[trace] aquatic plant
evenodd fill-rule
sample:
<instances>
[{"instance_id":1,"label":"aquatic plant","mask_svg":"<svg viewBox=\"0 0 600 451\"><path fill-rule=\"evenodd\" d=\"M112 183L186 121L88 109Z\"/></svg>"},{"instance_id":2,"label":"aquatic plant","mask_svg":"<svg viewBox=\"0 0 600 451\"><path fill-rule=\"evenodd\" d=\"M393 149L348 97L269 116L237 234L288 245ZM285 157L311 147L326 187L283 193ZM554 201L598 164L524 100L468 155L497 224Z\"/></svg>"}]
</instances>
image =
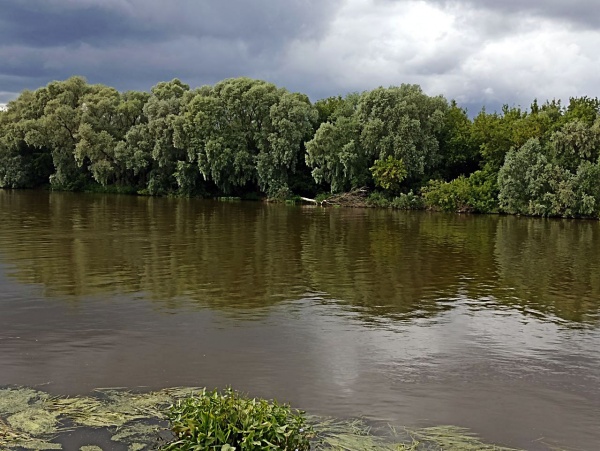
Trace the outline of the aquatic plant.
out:
<instances>
[{"instance_id":1,"label":"aquatic plant","mask_svg":"<svg viewBox=\"0 0 600 451\"><path fill-rule=\"evenodd\" d=\"M220 450L258 450L371 451L515 451L508 448L486 444L468 430L453 426L441 426L413 429L373 428L360 418L346 420L309 416L288 406L264 400L247 398L230 389L221 392L190 388L176 388L144 393L136 393L120 390L98 390L93 396L75 397L53 397L46 393L28 388L0 388L0 450L60 450L64 447L58 442L62 434L67 432L71 435L88 428L111 432L110 439L121 447L126 446L129 451L139 451L155 449L162 445L164 450L216 449ZM105 445L89 444L79 451L101 451ZM174 439L167 427L167 419L175 435ZM215 442L228 437L237 441ZM210 440L216 448L210 447Z\"/></svg>"},{"instance_id":2,"label":"aquatic plant","mask_svg":"<svg viewBox=\"0 0 600 451\"><path fill-rule=\"evenodd\" d=\"M404 428L400 430L392 428L386 428L375 430L365 422L359 419L346 420L311 418L310 421L313 426L315 433L314 449L320 451L517 451L516 449L487 444L483 442L474 434L467 429L454 426L440 426L417 429Z\"/></svg>"},{"instance_id":3,"label":"aquatic plant","mask_svg":"<svg viewBox=\"0 0 600 451\"><path fill-rule=\"evenodd\" d=\"M373 434L372 428L363 421L359 419L345 420L339 420L332 418L323 419L315 417L310 419L315 431L314 449L322 451L407 451L415 449L416 444L408 439L405 443L394 442L383 435Z\"/></svg>"},{"instance_id":4,"label":"aquatic plant","mask_svg":"<svg viewBox=\"0 0 600 451\"><path fill-rule=\"evenodd\" d=\"M164 451L180 450L184 451L210 449L226 451L233 450L249 451L268 450L294 450L298 451L309 450L312 431L306 420L303 412L293 410L287 405L260 399L246 397L229 388L220 393L217 389L209 392L205 390L191 397L178 401L170 408L169 421L176 440L164 447Z\"/></svg>"},{"instance_id":5,"label":"aquatic plant","mask_svg":"<svg viewBox=\"0 0 600 451\"><path fill-rule=\"evenodd\" d=\"M26 388L8 389L0 390L0 449L6 449L15 448L41 450L61 449L61 445L50 443L39 436L49 436L58 432L59 424L57 416L43 408L43 403L49 398L47 394Z\"/></svg>"},{"instance_id":6,"label":"aquatic plant","mask_svg":"<svg viewBox=\"0 0 600 451\"><path fill-rule=\"evenodd\" d=\"M188 388L184 389L176 388L141 394L118 390L99 390L96 397L53 397L46 393L26 388L9 388L0 390L0 450L21 449L44 450L62 449L62 444L52 442L55 437L66 430L64 424L69 423L69 431L84 427L115 430L112 441L126 443L131 450L147 449L157 441L159 429L156 423L161 421L165 422L167 407L178 399L189 395L198 389ZM150 425L143 421L155 423Z\"/></svg>"},{"instance_id":7,"label":"aquatic plant","mask_svg":"<svg viewBox=\"0 0 600 451\"><path fill-rule=\"evenodd\" d=\"M406 429L406 432L412 437L414 441L419 443L422 447L417 449L429 449L469 451L516 451L515 449L495 445L485 444L474 434L465 428L453 426L436 426L419 429Z\"/></svg>"}]
</instances>

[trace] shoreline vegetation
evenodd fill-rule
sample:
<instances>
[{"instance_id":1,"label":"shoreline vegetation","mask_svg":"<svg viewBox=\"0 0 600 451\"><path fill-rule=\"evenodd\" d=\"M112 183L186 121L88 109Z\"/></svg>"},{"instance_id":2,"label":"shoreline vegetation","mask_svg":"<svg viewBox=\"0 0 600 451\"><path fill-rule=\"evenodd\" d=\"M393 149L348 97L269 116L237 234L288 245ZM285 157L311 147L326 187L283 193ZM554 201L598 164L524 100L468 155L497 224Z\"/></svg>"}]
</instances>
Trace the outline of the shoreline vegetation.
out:
<instances>
[{"instance_id":1,"label":"shoreline vegetation","mask_svg":"<svg viewBox=\"0 0 600 451\"><path fill-rule=\"evenodd\" d=\"M32 91L24 91L0 113L0 189L45 188L55 190L234 199L265 199L291 203L304 202L320 205L388 207L406 210L428 209L452 212L501 213L551 217L600 218L600 99L585 97L571 98L566 106L554 99L541 104L535 99L528 109L504 106L500 112L480 111L473 119L454 101L425 94L419 86L406 84L323 99L312 103L305 94L291 92L264 81L245 78L227 79L213 85L192 89L177 79L155 85L150 92L120 92L108 86L88 84L84 78L75 76Z\"/></svg>"},{"instance_id":2,"label":"shoreline vegetation","mask_svg":"<svg viewBox=\"0 0 600 451\"><path fill-rule=\"evenodd\" d=\"M262 450L381 451L455 450L466 451L518 451L511 448L486 444L467 429L453 426L439 426L410 429L374 428L361 419L338 419L310 416L287 405L268 400L250 398L231 389L208 391L196 388L174 388L145 393L137 393L113 389L98 390L89 396L60 397L26 387L0 388L0 448L4 450L48 450L77 449L81 451L99 451L116 447L133 451L154 450L197 450L246 451Z\"/></svg>"}]
</instances>

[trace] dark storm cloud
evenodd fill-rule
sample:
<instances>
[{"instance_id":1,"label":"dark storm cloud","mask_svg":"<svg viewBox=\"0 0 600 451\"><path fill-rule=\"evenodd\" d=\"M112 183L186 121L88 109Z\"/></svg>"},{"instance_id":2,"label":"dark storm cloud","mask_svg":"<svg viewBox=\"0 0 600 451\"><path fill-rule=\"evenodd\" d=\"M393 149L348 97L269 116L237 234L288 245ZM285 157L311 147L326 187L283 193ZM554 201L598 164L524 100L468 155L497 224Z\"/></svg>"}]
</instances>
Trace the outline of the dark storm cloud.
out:
<instances>
[{"instance_id":1,"label":"dark storm cloud","mask_svg":"<svg viewBox=\"0 0 600 451\"><path fill-rule=\"evenodd\" d=\"M226 77L245 75L259 76L277 64L281 53L289 42L299 39L318 39L325 31L341 0L322 2L318 0L228 0L179 0L175 1L141 0L34 0L14 1L0 0L0 91L13 92L28 88L35 88L53 79L61 79L76 74L85 75L90 81L110 84L120 89L147 89L158 81L178 77L197 84L210 83Z\"/></svg>"},{"instance_id":2,"label":"dark storm cloud","mask_svg":"<svg viewBox=\"0 0 600 451\"><path fill-rule=\"evenodd\" d=\"M93 42L108 42L132 36L148 38L152 33L142 29L134 22L112 11L108 11L96 5L91 5L82 9L59 8L50 2L45 3L26 1L17 3L3 1L2 6L2 14L0 18L0 38L3 45L23 45L43 48L59 45L68 45L78 41Z\"/></svg>"},{"instance_id":3,"label":"dark storm cloud","mask_svg":"<svg viewBox=\"0 0 600 451\"><path fill-rule=\"evenodd\" d=\"M40 46L68 45L78 41L96 45L108 44L122 39L147 40L170 39L181 36L228 38L267 42L274 46L295 37L319 34L327 24L329 15L339 2L335 0L324 5L316 0L255 0L251 2L243 0L210 0L206 1L186 0L167 1L145 0L31 0L17 1L1 0L0 35L3 44L16 44Z\"/></svg>"},{"instance_id":4,"label":"dark storm cloud","mask_svg":"<svg viewBox=\"0 0 600 451\"><path fill-rule=\"evenodd\" d=\"M431 94L443 94L467 105L528 104L534 98L577 95L598 95L600 58L596 51L600 41L600 4L595 0L169 0L0 0L0 105L25 88L34 89L54 80L82 74L92 83L102 83L121 89L149 90L155 83L177 77L195 87L229 77L246 76L264 79L317 98L403 83L419 83Z\"/></svg>"}]
</instances>

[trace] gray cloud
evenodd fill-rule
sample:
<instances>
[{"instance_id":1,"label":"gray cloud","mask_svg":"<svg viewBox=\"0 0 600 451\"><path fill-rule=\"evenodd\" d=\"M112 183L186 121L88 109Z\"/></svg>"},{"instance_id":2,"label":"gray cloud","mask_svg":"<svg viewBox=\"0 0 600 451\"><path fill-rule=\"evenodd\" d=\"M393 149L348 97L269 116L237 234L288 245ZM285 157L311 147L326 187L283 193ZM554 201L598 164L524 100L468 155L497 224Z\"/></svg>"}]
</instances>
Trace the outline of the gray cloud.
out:
<instances>
[{"instance_id":1,"label":"gray cloud","mask_svg":"<svg viewBox=\"0 0 600 451\"><path fill-rule=\"evenodd\" d=\"M177 77L194 86L242 75L266 79L316 98L407 82L421 84L429 94L443 94L477 110L484 104L494 108L503 103L527 105L535 97L542 99L575 95L600 96L599 57L596 50L600 42L600 4L590 0L559 1L555 0L420 0L233 0L0 0L0 104L13 97L24 88L34 89L56 79L83 74L90 82L108 84L122 90L130 89L147 90L159 81Z\"/></svg>"},{"instance_id":2,"label":"gray cloud","mask_svg":"<svg viewBox=\"0 0 600 451\"><path fill-rule=\"evenodd\" d=\"M81 42L100 46L113 44L123 40L155 41L172 39L180 36L209 37L220 39L240 39L250 42L268 42L275 46L292 38L314 36L322 32L339 1L335 0L324 5L316 0L288 0L284 2L276 0L233 1L211 0L199 2L194 0L159 1L155 0L30 0L17 1L1 0L2 14L0 18L0 34L3 44L17 44L43 47Z\"/></svg>"},{"instance_id":3,"label":"gray cloud","mask_svg":"<svg viewBox=\"0 0 600 451\"><path fill-rule=\"evenodd\" d=\"M35 88L31 83L43 79L64 78L74 74L84 74L90 79L129 88L148 89L148 84L177 76L195 81L211 82L219 78L254 72L249 66L260 68L266 57L275 64L281 51L291 40L317 38L324 33L339 1L333 0L324 5L317 0L290 0L225 1L215 0L206 1L182 0L170 2L154 0L40 0L0 1L0 57L3 63L0 69L0 77L23 77L21 87ZM14 89L14 84L0 85L3 90Z\"/></svg>"},{"instance_id":4,"label":"gray cloud","mask_svg":"<svg viewBox=\"0 0 600 451\"><path fill-rule=\"evenodd\" d=\"M425 0L434 4L440 4L446 6L463 6L479 12L488 12L499 13L504 16L517 17L521 17L527 15L537 18L543 18L556 20L562 23L568 22L578 25L584 25L595 30L600 28L600 11L597 0L516 0ZM506 23L506 27L510 27L510 23Z\"/></svg>"},{"instance_id":5,"label":"gray cloud","mask_svg":"<svg viewBox=\"0 0 600 451\"><path fill-rule=\"evenodd\" d=\"M600 10L597 0L472 0L421 0L425 3L451 9L457 8L485 16L492 15L499 23L503 23L503 28L508 31L513 27L513 23L505 19L519 19L526 17L537 19L555 20L563 24L568 23L579 27L584 26L591 29L600 29ZM383 4L388 3L410 3L415 0L375 0L375 3Z\"/></svg>"},{"instance_id":6,"label":"gray cloud","mask_svg":"<svg viewBox=\"0 0 600 451\"><path fill-rule=\"evenodd\" d=\"M59 8L51 2L6 2L2 3L2 15L0 19L0 35L3 45L23 45L41 48L45 48L60 45L66 46L79 41L107 44L125 38L137 35L146 39L152 37L159 38L158 33L148 30L124 16L96 5L78 9L70 8Z\"/></svg>"}]
</instances>

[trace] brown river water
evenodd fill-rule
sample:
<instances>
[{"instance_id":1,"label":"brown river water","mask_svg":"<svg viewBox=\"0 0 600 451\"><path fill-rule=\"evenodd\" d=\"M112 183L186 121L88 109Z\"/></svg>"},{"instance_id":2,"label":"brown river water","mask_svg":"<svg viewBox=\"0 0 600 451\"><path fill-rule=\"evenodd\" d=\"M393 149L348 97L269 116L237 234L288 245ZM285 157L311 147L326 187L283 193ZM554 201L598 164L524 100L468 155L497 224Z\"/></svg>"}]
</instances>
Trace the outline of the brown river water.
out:
<instances>
[{"instance_id":1,"label":"brown river water","mask_svg":"<svg viewBox=\"0 0 600 451\"><path fill-rule=\"evenodd\" d=\"M315 414L344 418L359 417L400 427L454 425L469 428L488 442L540 451L556 445L575 450L600 450L600 222L359 209L335 209L216 201L0 190L0 386L22 385L64 395L85 394L99 387L123 387L140 390L179 386L233 387L254 396L276 398Z\"/></svg>"}]
</instances>

